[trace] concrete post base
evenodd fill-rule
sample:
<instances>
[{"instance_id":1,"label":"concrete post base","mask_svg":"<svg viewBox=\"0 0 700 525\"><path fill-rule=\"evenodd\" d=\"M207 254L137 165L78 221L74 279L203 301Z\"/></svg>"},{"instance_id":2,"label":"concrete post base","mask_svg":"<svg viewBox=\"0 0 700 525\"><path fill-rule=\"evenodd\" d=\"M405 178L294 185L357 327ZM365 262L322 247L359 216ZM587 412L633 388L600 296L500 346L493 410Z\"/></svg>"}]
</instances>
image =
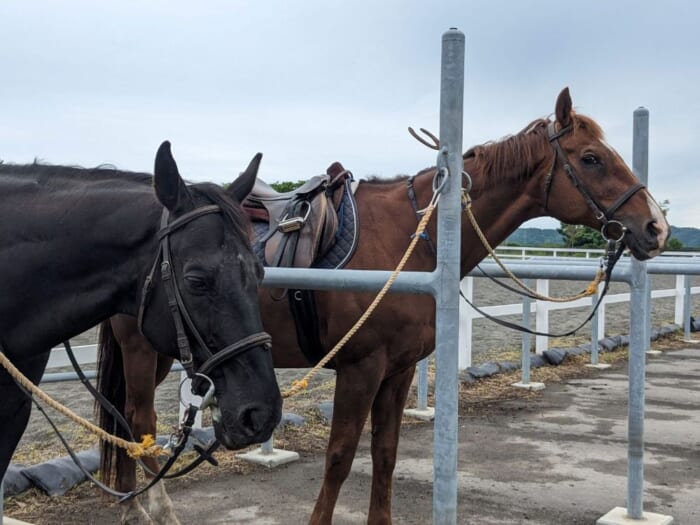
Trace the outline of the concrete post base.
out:
<instances>
[{"instance_id":1,"label":"concrete post base","mask_svg":"<svg viewBox=\"0 0 700 525\"><path fill-rule=\"evenodd\" d=\"M527 383L517 382L512 384L513 387L527 389L534 391L537 391L545 389L545 384L540 382L531 382Z\"/></svg>"},{"instance_id":2,"label":"concrete post base","mask_svg":"<svg viewBox=\"0 0 700 525\"><path fill-rule=\"evenodd\" d=\"M412 417L426 421L433 421L435 417L435 409L432 407L426 407L426 410L414 409L405 409L404 414Z\"/></svg>"},{"instance_id":3,"label":"concrete post base","mask_svg":"<svg viewBox=\"0 0 700 525\"><path fill-rule=\"evenodd\" d=\"M8 517L4 516L2 520L2 525L32 525L27 522L22 521Z\"/></svg>"},{"instance_id":4,"label":"concrete post base","mask_svg":"<svg viewBox=\"0 0 700 525\"><path fill-rule=\"evenodd\" d=\"M271 452L264 452L261 447L259 449L235 455L242 460L272 468L298 460L300 456L297 452L273 448Z\"/></svg>"},{"instance_id":5,"label":"concrete post base","mask_svg":"<svg viewBox=\"0 0 700 525\"><path fill-rule=\"evenodd\" d=\"M587 364L584 366L591 368L602 370L610 368L611 366L610 364L600 363L596 364Z\"/></svg>"},{"instance_id":6,"label":"concrete post base","mask_svg":"<svg viewBox=\"0 0 700 525\"><path fill-rule=\"evenodd\" d=\"M673 517L666 515L648 512L643 512L643 519L635 519L627 517L627 508L617 507L596 521L596 525L671 525L673 522Z\"/></svg>"}]
</instances>

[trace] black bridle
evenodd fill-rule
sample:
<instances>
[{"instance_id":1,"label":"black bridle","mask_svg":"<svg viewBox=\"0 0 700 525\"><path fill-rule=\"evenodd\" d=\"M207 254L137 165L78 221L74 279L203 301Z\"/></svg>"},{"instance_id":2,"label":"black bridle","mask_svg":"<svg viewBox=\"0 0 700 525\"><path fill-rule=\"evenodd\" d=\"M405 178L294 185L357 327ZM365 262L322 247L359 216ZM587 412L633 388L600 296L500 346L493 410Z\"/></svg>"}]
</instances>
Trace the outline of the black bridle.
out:
<instances>
[{"instance_id":1,"label":"black bridle","mask_svg":"<svg viewBox=\"0 0 700 525\"><path fill-rule=\"evenodd\" d=\"M178 348L181 363L192 383L192 392L205 398L199 408L205 408L214 393L213 381L207 376L213 369L224 362L239 356L256 347L261 346L268 350L271 348L271 336L263 331L252 334L232 344L217 352L212 352L204 341L199 331L196 327L183 301L175 278L170 247L170 235L190 222L205 215L213 213L223 213L219 205L207 205L191 211L168 223L169 213L167 209L163 210L158 237L160 241L159 249L152 267L144 283L138 314L138 329L142 332L144 314L149 298L156 268L160 262L161 279L163 284L176 331ZM195 371L190 341L184 325L186 325L204 356L204 363ZM205 381L209 385L205 393L201 393L201 386Z\"/></svg>"},{"instance_id":2,"label":"black bridle","mask_svg":"<svg viewBox=\"0 0 700 525\"><path fill-rule=\"evenodd\" d=\"M640 190L646 187L640 182L635 183L608 208L604 207L595 199L581 179L577 176L559 142L559 138L571 131L574 127L570 124L556 131L555 122L549 122L547 129L548 139L554 151L554 158L550 169L545 179L544 192L544 209L548 211L548 203L553 179L558 159L561 158L563 168L572 183L582 196L596 218L602 223L601 232L604 239L609 240L610 236L609 226L613 225L621 228L620 236L611 240L621 241L628 230L620 221L613 219L613 214Z\"/></svg>"}]
</instances>

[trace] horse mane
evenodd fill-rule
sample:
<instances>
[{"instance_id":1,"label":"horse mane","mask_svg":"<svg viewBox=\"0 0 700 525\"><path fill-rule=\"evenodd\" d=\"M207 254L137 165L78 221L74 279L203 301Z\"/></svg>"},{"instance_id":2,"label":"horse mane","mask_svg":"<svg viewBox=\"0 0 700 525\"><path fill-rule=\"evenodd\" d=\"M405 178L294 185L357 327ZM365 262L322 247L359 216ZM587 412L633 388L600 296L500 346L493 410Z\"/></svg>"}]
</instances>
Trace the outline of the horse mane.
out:
<instances>
[{"instance_id":1,"label":"horse mane","mask_svg":"<svg viewBox=\"0 0 700 525\"><path fill-rule=\"evenodd\" d=\"M88 181L108 180L137 182L146 185L153 185L153 174L121 170L110 164L103 164L93 168L86 168L78 166L52 165L35 160L32 164L16 164L0 162L0 174L10 174L19 176L32 174L40 177L44 183L50 184L52 180L58 181L63 178ZM206 199L220 207L227 218L247 240L248 232L248 223L240 205L231 198L220 185L203 181L203 183L186 184L189 190L200 194Z\"/></svg>"},{"instance_id":2,"label":"horse mane","mask_svg":"<svg viewBox=\"0 0 700 525\"><path fill-rule=\"evenodd\" d=\"M113 179L117 180L127 178L146 184L152 180L152 175L146 173L121 170L110 164L103 164L93 168L86 168L79 166L74 166L56 165L45 163L36 160L32 163L26 164L0 163L0 174L7 174L20 175L31 174L40 176L48 182L52 178L68 178L80 180L92 181L102 179L108 180Z\"/></svg>"},{"instance_id":3,"label":"horse mane","mask_svg":"<svg viewBox=\"0 0 700 525\"><path fill-rule=\"evenodd\" d=\"M541 118L533 121L515 135L508 135L496 141L491 141L472 147L463 154L464 159L472 159L477 169L494 175L489 178L489 182L500 182L506 179L511 179L515 172L519 178L526 178L535 171L537 160L542 157L542 148L548 148L547 127L551 121L549 118ZM603 140L603 132L599 125L589 117L572 112L572 131L574 136L578 130L585 129L597 139Z\"/></svg>"}]
</instances>

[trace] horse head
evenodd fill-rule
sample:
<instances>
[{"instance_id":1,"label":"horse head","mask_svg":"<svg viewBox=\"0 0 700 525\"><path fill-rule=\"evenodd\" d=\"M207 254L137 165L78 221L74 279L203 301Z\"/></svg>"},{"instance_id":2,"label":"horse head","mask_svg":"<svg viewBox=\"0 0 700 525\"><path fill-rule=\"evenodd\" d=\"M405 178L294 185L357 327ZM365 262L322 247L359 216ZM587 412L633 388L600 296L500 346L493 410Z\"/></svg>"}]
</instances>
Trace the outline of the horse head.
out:
<instances>
[{"instance_id":1,"label":"horse head","mask_svg":"<svg viewBox=\"0 0 700 525\"><path fill-rule=\"evenodd\" d=\"M604 139L600 126L590 118L574 113L568 87L558 95L555 112L556 120L548 124L547 135L555 155L544 178L543 206L546 213L566 223L581 224L600 230L606 238L621 239L637 259L643 260L656 256L662 251L669 236L670 228L662 210L652 196L633 174L621 157Z\"/></svg>"},{"instance_id":2,"label":"horse head","mask_svg":"<svg viewBox=\"0 0 700 525\"><path fill-rule=\"evenodd\" d=\"M155 161L154 184L156 198L164 208L159 234L160 244L156 260L146 282L139 314L142 332L160 352L173 354L180 359L193 382L193 392L204 397L203 405L211 404L215 431L218 439L228 448L237 448L267 440L281 418L281 398L272 363L269 335L263 331L258 302L258 289L263 276L263 268L252 252L248 239L248 222L240 208L240 203L254 185L262 154L257 154L245 171L225 190L213 184L184 185L167 141L158 150Z\"/></svg>"}]
</instances>

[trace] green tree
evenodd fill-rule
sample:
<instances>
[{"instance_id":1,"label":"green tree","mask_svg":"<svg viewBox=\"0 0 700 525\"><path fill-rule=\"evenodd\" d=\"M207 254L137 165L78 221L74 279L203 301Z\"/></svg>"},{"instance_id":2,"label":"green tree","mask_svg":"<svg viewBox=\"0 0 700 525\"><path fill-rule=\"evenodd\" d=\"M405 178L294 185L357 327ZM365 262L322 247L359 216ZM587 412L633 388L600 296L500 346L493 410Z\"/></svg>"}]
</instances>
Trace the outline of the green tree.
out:
<instances>
[{"instance_id":1,"label":"green tree","mask_svg":"<svg viewBox=\"0 0 700 525\"><path fill-rule=\"evenodd\" d=\"M604 248L606 243L600 232L589 227L585 226L568 224L561 222L557 231L563 238L564 246L571 248Z\"/></svg>"},{"instance_id":2,"label":"green tree","mask_svg":"<svg viewBox=\"0 0 700 525\"><path fill-rule=\"evenodd\" d=\"M667 241L666 249L670 251L680 251L684 249L684 245L683 244L679 239L675 238L672 238Z\"/></svg>"},{"instance_id":3,"label":"green tree","mask_svg":"<svg viewBox=\"0 0 700 525\"><path fill-rule=\"evenodd\" d=\"M270 184L275 190L279 192L284 193L291 191L303 185L307 181L299 180L296 182L287 181L279 182L274 182Z\"/></svg>"}]
</instances>

